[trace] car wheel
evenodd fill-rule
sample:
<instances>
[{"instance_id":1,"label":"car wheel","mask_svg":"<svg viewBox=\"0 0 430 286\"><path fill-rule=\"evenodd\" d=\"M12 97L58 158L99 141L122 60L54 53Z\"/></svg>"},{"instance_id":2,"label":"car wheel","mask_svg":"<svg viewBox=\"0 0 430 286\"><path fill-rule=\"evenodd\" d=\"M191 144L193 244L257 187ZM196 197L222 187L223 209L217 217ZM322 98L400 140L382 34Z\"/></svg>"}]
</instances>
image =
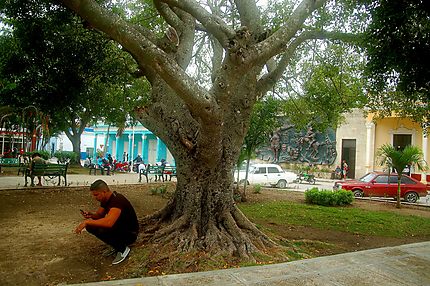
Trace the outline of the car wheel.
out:
<instances>
[{"instance_id":1,"label":"car wheel","mask_svg":"<svg viewBox=\"0 0 430 286\"><path fill-rule=\"evenodd\" d=\"M311 184L315 184L316 183L316 179L314 178L313 178L309 180L310 185Z\"/></svg>"},{"instance_id":2,"label":"car wheel","mask_svg":"<svg viewBox=\"0 0 430 286\"><path fill-rule=\"evenodd\" d=\"M279 182L278 180L277 187L279 188L283 188L281 189L286 188L287 184L288 183L284 180L280 180Z\"/></svg>"},{"instance_id":3,"label":"car wheel","mask_svg":"<svg viewBox=\"0 0 430 286\"><path fill-rule=\"evenodd\" d=\"M409 192L405 194L404 198L407 202L412 203L416 203L419 198L418 194L414 192Z\"/></svg>"},{"instance_id":4,"label":"car wheel","mask_svg":"<svg viewBox=\"0 0 430 286\"><path fill-rule=\"evenodd\" d=\"M354 190L353 193L355 197L363 197L364 196L363 191L359 190Z\"/></svg>"}]
</instances>

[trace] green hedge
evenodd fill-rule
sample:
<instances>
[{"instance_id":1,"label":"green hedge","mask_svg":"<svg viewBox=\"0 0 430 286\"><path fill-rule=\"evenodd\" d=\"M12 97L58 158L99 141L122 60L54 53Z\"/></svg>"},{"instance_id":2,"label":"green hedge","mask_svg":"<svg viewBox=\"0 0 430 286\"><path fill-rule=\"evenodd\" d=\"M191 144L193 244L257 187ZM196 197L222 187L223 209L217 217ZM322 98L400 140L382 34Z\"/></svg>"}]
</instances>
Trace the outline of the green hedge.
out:
<instances>
[{"instance_id":1,"label":"green hedge","mask_svg":"<svg viewBox=\"0 0 430 286\"><path fill-rule=\"evenodd\" d=\"M70 151L58 151L54 153L54 157L56 157L60 163L65 164L63 163L70 162L76 162L77 156L78 155L74 152Z\"/></svg>"},{"instance_id":2,"label":"green hedge","mask_svg":"<svg viewBox=\"0 0 430 286\"><path fill-rule=\"evenodd\" d=\"M313 188L306 191L305 194L305 199L307 203L315 204L319 205L328 206L340 206L347 205L352 203L354 199L353 193L350 191L342 190L336 191L324 190L320 190L317 188Z\"/></svg>"},{"instance_id":3,"label":"green hedge","mask_svg":"<svg viewBox=\"0 0 430 286\"><path fill-rule=\"evenodd\" d=\"M50 154L51 153L45 150L37 150L30 152L26 152L25 155L26 156L30 158L31 158L34 153L39 153L43 159L47 160L51 158Z\"/></svg>"}]
</instances>

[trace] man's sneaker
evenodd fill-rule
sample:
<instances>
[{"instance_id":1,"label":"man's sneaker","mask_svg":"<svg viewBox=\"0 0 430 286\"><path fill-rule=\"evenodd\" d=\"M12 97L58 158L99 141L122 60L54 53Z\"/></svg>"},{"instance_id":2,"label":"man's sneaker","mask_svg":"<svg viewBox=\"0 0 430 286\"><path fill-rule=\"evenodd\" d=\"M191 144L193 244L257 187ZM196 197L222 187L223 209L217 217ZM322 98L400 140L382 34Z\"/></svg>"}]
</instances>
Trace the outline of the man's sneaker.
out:
<instances>
[{"instance_id":1,"label":"man's sneaker","mask_svg":"<svg viewBox=\"0 0 430 286\"><path fill-rule=\"evenodd\" d=\"M116 250L113 248L109 248L105 250L102 254L104 257L108 257L113 255L116 254Z\"/></svg>"},{"instance_id":2,"label":"man's sneaker","mask_svg":"<svg viewBox=\"0 0 430 286\"><path fill-rule=\"evenodd\" d=\"M124 251L124 252L120 253L122 252L117 252L117 254L115 258L112 263L114 265L118 264L125 260L128 255L130 251L130 248L127 246Z\"/></svg>"}]
</instances>

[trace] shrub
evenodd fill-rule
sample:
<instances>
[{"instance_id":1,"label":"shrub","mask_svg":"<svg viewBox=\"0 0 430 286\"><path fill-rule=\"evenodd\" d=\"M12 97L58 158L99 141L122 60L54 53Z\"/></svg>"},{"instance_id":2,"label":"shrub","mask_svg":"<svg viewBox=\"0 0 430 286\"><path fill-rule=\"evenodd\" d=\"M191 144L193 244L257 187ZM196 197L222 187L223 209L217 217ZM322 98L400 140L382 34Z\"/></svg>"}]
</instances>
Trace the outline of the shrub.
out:
<instances>
[{"instance_id":1,"label":"shrub","mask_svg":"<svg viewBox=\"0 0 430 286\"><path fill-rule=\"evenodd\" d=\"M74 152L70 151L58 151L54 153L54 157L56 157L60 163L72 162L76 162L77 156L78 155Z\"/></svg>"},{"instance_id":2,"label":"shrub","mask_svg":"<svg viewBox=\"0 0 430 286\"><path fill-rule=\"evenodd\" d=\"M238 192L234 192L233 197L234 201L236 202L240 202L242 201L242 197L240 193Z\"/></svg>"},{"instance_id":3,"label":"shrub","mask_svg":"<svg viewBox=\"0 0 430 286\"><path fill-rule=\"evenodd\" d=\"M163 185L159 186L155 188L150 189L151 195L159 195L163 196L167 191L167 186Z\"/></svg>"},{"instance_id":4,"label":"shrub","mask_svg":"<svg viewBox=\"0 0 430 286\"><path fill-rule=\"evenodd\" d=\"M50 153L48 151L44 150L36 150L34 151L25 153L25 157L26 156L30 158L31 158L34 153L39 153L43 159L48 160L50 157Z\"/></svg>"},{"instance_id":5,"label":"shrub","mask_svg":"<svg viewBox=\"0 0 430 286\"><path fill-rule=\"evenodd\" d=\"M262 186L259 184L257 184L253 186L253 192L257 194L261 193Z\"/></svg>"},{"instance_id":6,"label":"shrub","mask_svg":"<svg viewBox=\"0 0 430 286\"><path fill-rule=\"evenodd\" d=\"M307 203L315 204L319 205L328 206L340 206L347 205L352 203L354 199L353 193L349 191L343 190L335 191L325 190L321 190L321 191L317 188L313 188L305 192L305 199Z\"/></svg>"}]
</instances>

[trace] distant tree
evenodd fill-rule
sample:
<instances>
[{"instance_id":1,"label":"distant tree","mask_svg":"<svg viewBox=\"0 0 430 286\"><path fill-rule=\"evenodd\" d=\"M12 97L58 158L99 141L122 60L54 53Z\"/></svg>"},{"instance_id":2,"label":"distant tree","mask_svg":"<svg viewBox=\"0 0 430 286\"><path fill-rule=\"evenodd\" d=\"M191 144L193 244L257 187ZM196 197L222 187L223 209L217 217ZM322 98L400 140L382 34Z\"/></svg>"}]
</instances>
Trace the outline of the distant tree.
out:
<instances>
[{"instance_id":1,"label":"distant tree","mask_svg":"<svg viewBox=\"0 0 430 286\"><path fill-rule=\"evenodd\" d=\"M408 145L402 150L398 150L390 144L383 144L377 151L377 156L379 157L381 166L387 166L390 170L394 169L397 174L398 179L397 202L397 208L400 208L400 201L401 183L402 173L406 166L416 166L419 170L423 170L427 168L424 160L423 153L421 149L415 146Z\"/></svg>"},{"instance_id":2,"label":"distant tree","mask_svg":"<svg viewBox=\"0 0 430 286\"><path fill-rule=\"evenodd\" d=\"M429 126L430 120L430 70L427 63L430 56L430 2L425 0L377 0L368 2L368 10L372 17L367 31L366 46L368 59L367 70L367 75L371 85L370 100L368 106L370 110L376 112L381 116L391 116L393 112L405 117L409 117L422 125L426 130Z\"/></svg>"},{"instance_id":3,"label":"distant tree","mask_svg":"<svg viewBox=\"0 0 430 286\"><path fill-rule=\"evenodd\" d=\"M72 143L74 152L78 155L76 163L80 161L80 151L81 135L87 125L98 120L117 121L124 122L135 106L136 93L127 93L135 80L131 77L127 66L132 60L128 54L118 49L111 40L99 33L94 32L87 23L62 6L54 5L49 1L16 0L0 6L9 27L0 37L0 48L5 51L0 57L0 102L21 109L31 105L48 116L50 128L61 129Z\"/></svg>"},{"instance_id":4,"label":"distant tree","mask_svg":"<svg viewBox=\"0 0 430 286\"><path fill-rule=\"evenodd\" d=\"M275 129L276 129L280 126L280 122L278 116L281 109L281 102L270 97L257 103L254 106L250 121L250 126L246 136L244 139L244 143L241 152L241 156L239 157L246 161L246 172L243 190L241 195L242 201L246 201L246 191L248 174L250 161L256 149L266 143ZM239 164L238 169L241 168Z\"/></svg>"}]
</instances>

